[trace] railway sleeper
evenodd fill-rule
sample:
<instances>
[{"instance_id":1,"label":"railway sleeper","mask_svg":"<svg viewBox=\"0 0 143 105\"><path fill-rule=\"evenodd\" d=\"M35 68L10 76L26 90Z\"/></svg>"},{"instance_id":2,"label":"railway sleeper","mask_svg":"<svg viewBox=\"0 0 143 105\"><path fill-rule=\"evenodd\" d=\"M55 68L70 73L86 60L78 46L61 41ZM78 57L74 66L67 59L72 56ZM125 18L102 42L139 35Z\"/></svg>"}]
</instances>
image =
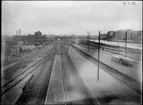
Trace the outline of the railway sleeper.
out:
<instances>
[{"instance_id":1,"label":"railway sleeper","mask_svg":"<svg viewBox=\"0 0 143 105\"><path fill-rule=\"evenodd\" d=\"M82 91L80 92L85 92L83 93L87 95L87 97L85 99L79 100L69 102L65 103L68 105L72 105L77 104L75 105L82 104L86 104L84 105L88 104L86 105L91 104L99 105L97 104L99 104L96 99L94 99L90 91L89 89L88 91L88 89L84 83L85 82L83 82L81 77L78 77L79 76L77 71L71 59L70 58L69 54L68 53L68 48L70 47L64 46L66 47L62 50L62 54L63 52L64 56L62 56L63 60L62 58L63 62L62 66L63 64L63 69L65 69L66 71L67 66L65 64L65 60L69 62L70 63L66 63L70 65L69 67L70 71L71 69L74 74L75 72L74 76L75 74L75 78L78 78L79 81L77 82L83 83L82 85L84 86L80 87ZM66 85L66 89L68 92L73 91L71 90L75 88L71 86L73 85L67 84ZM65 77L65 81L67 77L68 78L66 75ZM69 96L71 99L73 98Z\"/></svg>"},{"instance_id":2,"label":"railway sleeper","mask_svg":"<svg viewBox=\"0 0 143 105\"><path fill-rule=\"evenodd\" d=\"M115 94L114 93L112 94L107 95L109 94L103 94L103 97L99 97L98 99L101 103L105 103L111 101L112 103L115 102L115 100L120 100L121 103L122 101L125 102L136 103L140 103L141 101L138 95L136 94L133 95L133 92L132 95L127 95L129 94L125 95L121 95ZM103 91L102 93L104 93ZM89 60L90 60L90 59L89 58ZM121 74L121 76L122 76L122 75ZM133 85L133 84L132 83L132 85ZM112 101L113 101L114 102L112 102Z\"/></svg>"},{"instance_id":3,"label":"railway sleeper","mask_svg":"<svg viewBox=\"0 0 143 105\"><path fill-rule=\"evenodd\" d=\"M20 98L17 102L17 104L15 105L20 105L24 103L25 104L37 103L38 100L41 93L41 86L43 83L43 77L40 76L46 72L43 72L47 69L44 70L44 69L46 66L46 62L52 58L50 57L49 59L45 60L45 62L42 68L41 67L42 72L41 70L39 75L39 72L38 75L34 75L32 79L28 81L28 82L25 86L25 88L23 88L23 93Z\"/></svg>"},{"instance_id":4,"label":"railway sleeper","mask_svg":"<svg viewBox=\"0 0 143 105\"><path fill-rule=\"evenodd\" d=\"M34 83L36 80L35 76L33 74L27 83L26 83L22 90L23 90L23 93L22 94L16 102L15 105L21 105L26 101L30 91L31 91L32 88Z\"/></svg>"},{"instance_id":5,"label":"railway sleeper","mask_svg":"<svg viewBox=\"0 0 143 105\"><path fill-rule=\"evenodd\" d=\"M128 76L122 73L111 67L106 64L102 63L104 62L99 61L100 65L99 66L104 69L105 69L107 73L111 74L113 76L118 80L125 84L126 85L130 87L136 92L140 94L141 94L140 83ZM97 64L97 62L98 62L96 58L94 58L90 55L74 46L72 46L74 49L87 59L95 64Z\"/></svg>"}]
</instances>

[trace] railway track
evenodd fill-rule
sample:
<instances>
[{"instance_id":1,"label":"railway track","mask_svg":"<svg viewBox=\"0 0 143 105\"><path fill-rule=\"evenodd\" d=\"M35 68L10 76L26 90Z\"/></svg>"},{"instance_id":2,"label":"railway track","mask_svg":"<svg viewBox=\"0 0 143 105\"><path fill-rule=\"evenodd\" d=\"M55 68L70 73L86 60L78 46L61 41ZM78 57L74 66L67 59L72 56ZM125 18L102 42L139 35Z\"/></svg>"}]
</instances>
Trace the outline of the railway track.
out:
<instances>
[{"instance_id":1,"label":"railway track","mask_svg":"<svg viewBox=\"0 0 143 105\"><path fill-rule=\"evenodd\" d=\"M103 63L104 62L99 61L99 67L105 70L107 71L105 72L107 72L111 75L112 75L117 79L124 83L130 87L139 94L141 94L141 89L140 88L141 84L137 81L126 75L113 68L108 65ZM98 60L85 52L78 48L72 45L73 48L83 56L87 59L91 61L92 62L97 65L98 61Z\"/></svg>"},{"instance_id":2,"label":"railway track","mask_svg":"<svg viewBox=\"0 0 143 105\"><path fill-rule=\"evenodd\" d=\"M16 73L14 72L13 71L10 75L10 73L8 74L11 78L6 79L2 79L2 81L1 84L2 82L1 88L3 85L3 83L7 83L7 81L10 81L14 79L12 78L15 78L21 74L22 73L26 71L30 68L34 66L38 60L39 59L36 59L30 64L28 64L30 65L24 68L19 69ZM54 48L51 49L47 52L49 53L44 54L44 56L43 56L42 54L43 57L38 56L40 57L39 62L41 58L42 59L45 55L46 56L51 56L49 55L53 52ZM37 58L37 56L35 57ZM36 60L36 61L35 62L35 60ZM24 64L23 63L23 65L24 65Z\"/></svg>"},{"instance_id":3,"label":"railway track","mask_svg":"<svg viewBox=\"0 0 143 105\"><path fill-rule=\"evenodd\" d=\"M110 53L117 54L124 56L126 54L124 53L125 47L124 49L122 48L118 48L118 45L117 47L113 46L108 46L104 45L106 46L100 45L100 49L102 49L102 50ZM138 58L136 58L137 56L136 55L134 56L130 55L131 53L134 54L138 53L138 55L141 55L141 52L136 51L138 50L133 50L129 48L127 50L128 55L127 53L127 57L132 58L130 59L141 60L138 56ZM98 45L94 46L96 45L92 46L89 46L90 51L91 50L95 50L95 52L98 48ZM88 45L80 44L81 43L77 44L83 47L88 48Z\"/></svg>"},{"instance_id":4,"label":"railway track","mask_svg":"<svg viewBox=\"0 0 143 105\"><path fill-rule=\"evenodd\" d=\"M39 61L37 62L33 65L29 67L25 70L23 71L18 75L5 82L1 87L1 96L2 96L7 93L8 93L9 89L10 90L19 83L26 77L35 71L37 67L39 67L42 63L51 58L52 57L48 55L51 55L52 52L50 53ZM54 51L54 50L55 49L51 50Z\"/></svg>"},{"instance_id":5,"label":"railway track","mask_svg":"<svg viewBox=\"0 0 143 105\"><path fill-rule=\"evenodd\" d=\"M81 77L79 75L74 65L67 52L68 51L68 47L63 47L62 50L62 56L61 54L62 62L62 73L63 77L64 89L67 94L66 93L66 97L69 97L69 101L68 101L64 104L74 104L72 105L77 104L75 105L80 104L85 104L83 105L88 104L86 105L90 104L92 105L96 104L94 105L99 105L99 102L94 97L88 88L85 84ZM77 98L76 100L76 93L77 91L77 96L79 92L79 96L81 94L84 96L80 96L80 98L79 99ZM72 84L69 82L67 82L71 80L69 79L73 80L72 79L76 81L76 82ZM73 96L72 94L73 92Z\"/></svg>"},{"instance_id":6,"label":"railway track","mask_svg":"<svg viewBox=\"0 0 143 105\"><path fill-rule=\"evenodd\" d=\"M114 105L121 103L123 104L124 103L129 103L135 105L133 104L138 104L140 105L141 99L141 95L136 92L131 88L125 85L121 82L117 80L115 81L119 82L116 84L119 86L115 86L112 90L108 87L107 86L106 90L99 89L95 90L97 91L97 94L101 94L100 98L99 96L96 97L95 95L95 97L101 105L104 104L110 103L110 102ZM129 90L124 92L125 89ZM71 52L72 52L74 51L70 51L71 49L68 50ZM75 54L71 55L74 56L74 55ZM73 57L72 57L73 59L75 58ZM72 61L75 62L75 61L76 60ZM110 75L112 76L111 73ZM115 89L118 88L120 89ZM122 92L124 93L119 93ZM83 56L82 54L81 56ZM87 60L89 60L88 58ZM86 60L85 62L87 62ZM96 81L95 83L97 83ZM85 82L86 84L86 81ZM97 85L98 87L98 84ZM122 88L119 88L120 87ZM119 91L121 92L118 92Z\"/></svg>"},{"instance_id":7,"label":"railway track","mask_svg":"<svg viewBox=\"0 0 143 105\"><path fill-rule=\"evenodd\" d=\"M11 78L12 74L13 73L17 71L17 70L21 68L25 65L29 64L34 58L37 54L37 57L39 54L40 56L40 54L45 48L46 47L42 48L39 52L39 50L33 52L29 55L26 57L25 57L17 63L13 65L13 66L8 68L4 70L3 69L4 73L3 77L6 79L7 79Z\"/></svg>"},{"instance_id":8,"label":"railway track","mask_svg":"<svg viewBox=\"0 0 143 105\"><path fill-rule=\"evenodd\" d=\"M83 80L81 79L77 73L76 69L73 64L69 57L67 52L67 48L64 47L64 45L61 45L60 48L61 49L60 53L57 53L56 60L54 64L54 68L52 72L52 77L50 79L50 87L48 88L47 95L45 103L47 105L55 104L66 105L77 105L81 104L86 105L94 105L92 104L98 105L96 101L97 100L93 98L91 93L90 93L88 89L84 84ZM72 81L73 79L73 83Z\"/></svg>"},{"instance_id":9,"label":"railway track","mask_svg":"<svg viewBox=\"0 0 143 105\"><path fill-rule=\"evenodd\" d=\"M27 58L15 65L11 68L9 68L9 71L5 72L4 70L4 76L3 74L4 79L11 79L15 74L16 73L22 71L27 65L28 67L30 63L35 59L39 57L39 55L42 55L40 53L42 53L42 51L39 51L38 53L34 54L31 56Z\"/></svg>"},{"instance_id":10,"label":"railway track","mask_svg":"<svg viewBox=\"0 0 143 105\"><path fill-rule=\"evenodd\" d=\"M64 87L65 91L69 91L71 87L72 89L73 87L69 84L68 83L68 82L64 81L69 79L70 78L67 78L71 76L66 74L70 74L72 73L67 73L65 72L73 71L74 73L73 75L75 76L77 84L84 84L84 85L80 87L80 86L77 86L78 89L79 87L81 91L82 89L81 87L84 87L83 91L81 92L85 94L86 98L81 100L78 100L74 101L72 96L71 98L69 94L70 99L69 97L70 100L72 100L66 103L67 104L83 104L100 105L107 104L114 100L119 100L122 98L116 95L116 94L112 92L108 89L105 91L103 91L99 90L98 93L99 95L99 93L103 95L100 97L98 97L94 96L87 84L84 80L80 75L78 71L78 69L77 71L73 63L73 62L67 52L68 51L64 51L63 49L62 59L63 63L62 61L63 73L63 78L65 86ZM69 68L69 66L67 67L66 65L67 65L71 65ZM67 97L69 93L70 95L70 91L68 94L67 92ZM66 60L66 63L67 64L65 65L65 62ZM80 81L80 82L78 81L79 79ZM69 64L68 63L69 61Z\"/></svg>"},{"instance_id":11,"label":"railway track","mask_svg":"<svg viewBox=\"0 0 143 105\"><path fill-rule=\"evenodd\" d=\"M103 47L107 48L105 47L110 48L114 48L123 49L124 51L125 47L123 46L113 45L107 44L103 42L100 42L101 45L102 43L101 47ZM134 51L139 52L143 51L140 49L136 49L128 47L127 46L127 50L134 52ZM98 46L98 42L90 41L90 42L93 47L97 47ZM81 41L81 43L82 43L82 42Z\"/></svg>"},{"instance_id":12,"label":"railway track","mask_svg":"<svg viewBox=\"0 0 143 105\"><path fill-rule=\"evenodd\" d=\"M51 77L54 60L56 55L60 56L61 60L61 70L56 73L58 76L60 72L61 74L61 80L60 85L63 85L66 101L65 101L61 103L60 102L57 104L68 105L76 105L80 104L87 105L101 105L109 103L113 100L115 100L113 104L118 104L118 101L116 103L116 100L122 100L125 98L127 100L135 100L137 104L141 100L137 100L133 98L139 98L140 96L141 95L132 88L133 91L132 96L127 97L126 95L121 94L116 93L116 91L110 91L110 88L105 91L99 91L102 96L103 97L95 97L94 95L83 78L79 75L79 71L76 68L71 58L68 53L68 48L71 46L66 43L59 42L61 43L55 43L54 46L51 51L48 52L47 56L46 56L39 61L35 63L34 63L33 67L31 66L23 71L18 75L10 79L4 84L3 85L1 89L2 91L1 97L4 97L5 94L9 92L12 88L19 84L25 77L32 74L31 78L29 80L25 85L23 89L22 88L23 91L21 95L12 105L28 105L26 104L38 105L45 104L46 97L47 93L47 91L49 88L49 84L50 84L54 86L58 87L58 84L53 85L54 83L50 83L50 79ZM123 77L118 77L115 75L119 75L122 76L122 74L120 74L113 69L107 65L105 65L101 62L100 61L100 65L104 70L106 67L108 73L113 76L118 80L122 82L123 81L119 79ZM72 48L87 59L91 61L95 64L97 64L97 60L74 46L72 46ZM36 70L37 67L41 67L41 68ZM58 68L55 70L59 70ZM110 70L107 69L112 69Z\"/></svg>"},{"instance_id":13,"label":"railway track","mask_svg":"<svg viewBox=\"0 0 143 105\"><path fill-rule=\"evenodd\" d=\"M131 101L131 100L137 103L140 103L141 101L141 93L142 95L140 87L141 86L140 83L139 83L133 79L129 77L124 74L119 72L111 67L107 65L102 62L100 62L100 66L99 67L101 68L106 72L111 75L120 82L124 84L128 87L129 87L132 92L132 93L133 94L127 93L131 95L127 96L125 95L121 95L121 97L119 97L120 95L119 93L118 97L123 99L123 98ZM88 54L83 51L79 49L74 46L72 46L75 50L76 51L80 54L85 58L92 62L96 65L97 65L97 61L98 63L97 59L94 58Z\"/></svg>"},{"instance_id":14,"label":"railway track","mask_svg":"<svg viewBox=\"0 0 143 105\"><path fill-rule=\"evenodd\" d=\"M28 82L25 86L23 90L23 93L17 101L15 105L19 105L23 104L21 105L33 104L37 105L38 104L44 104L46 95L46 92L49 86L49 81L50 79L53 66L54 59L55 57L55 53L57 52L54 52L50 55L52 55L50 61L48 60L41 70L37 77L36 77L32 80Z\"/></svg>"},{"instance_id":15,"label":"railway track","mask_svg":"<svg viewBox=\"0 0 143 105\"><path fill-rule=\"evenodd\" d=\"M1 96L2 96L10 91L9 90L11 90L13 87L20 83L23 79L25 79L27 76L34 72L35 69L32 70L31 71L28 71L28 69L27 69L27 72L26 71L20 74L19 76L12 79L9 81L7 83L3 85L3 87L1 87ZM39 64L38 65L35 65L35 68L41 65L41 62L40 63L38 62ZM24 73L25 73L25 74ZM23 75L24 74L24 75Z\"/></svg>"},{"instance_id":16,"label":"railway track","mask_svg":"<svg viewBox=\"0 0 143 105\"><path fill-rule=\"evenodd\" d=\"M23 92L19 99L17 101L15 105L22 105L20 104L24 105L31 104L37 105L38 104L43 104L45 100L46 95L46 91L48 87L49 81L49 80L51 73L53 61L54 56L52 59L51 57L51 61L46 62L42 69L41 70L37 77L36 77L31 81L28 82L23 89Z\"/></svg>"}]
</instances>

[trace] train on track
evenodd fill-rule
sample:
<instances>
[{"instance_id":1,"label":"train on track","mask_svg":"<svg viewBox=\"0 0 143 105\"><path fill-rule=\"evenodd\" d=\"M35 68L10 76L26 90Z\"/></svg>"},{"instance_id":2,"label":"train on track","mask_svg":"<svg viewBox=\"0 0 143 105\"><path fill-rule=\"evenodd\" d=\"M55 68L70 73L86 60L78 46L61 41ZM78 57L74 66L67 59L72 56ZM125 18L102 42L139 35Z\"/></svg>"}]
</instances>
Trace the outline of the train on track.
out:
<instances>
[{"instance_id":1,"label":"train on track","mask_svg":"<svg viewBox=\"0 0 143 105\"><path fill-rule=\"evenodd\" d=\"M134 65L135 61L129 58L125 57L122 55L113 54L112 57L112 61L119 63L125 66L132 67ZM80 44L88 46L90 46L90 48L96 48L94 49L98 48L99 43L97 42L85 40L80 40L79 43ZM117 52L121 51L117 49L119 48L117 47L112 45L108 45L103 43L100 43L100 49L104 50L105 49L111 50Z\"/></svg>"},{"instance_id":2,"label":"train on track","mask_svg":"<svg viewBox=\"0 0 143 105\"><path fill-rule=\"evenodd\" d=\"M79 44L90 45L90 46L94 46L98 45L98 42L91 41L85 40L79 40ZM106 44L100 43L101 46L104 45Z\"/></svg>"}]
</instances>

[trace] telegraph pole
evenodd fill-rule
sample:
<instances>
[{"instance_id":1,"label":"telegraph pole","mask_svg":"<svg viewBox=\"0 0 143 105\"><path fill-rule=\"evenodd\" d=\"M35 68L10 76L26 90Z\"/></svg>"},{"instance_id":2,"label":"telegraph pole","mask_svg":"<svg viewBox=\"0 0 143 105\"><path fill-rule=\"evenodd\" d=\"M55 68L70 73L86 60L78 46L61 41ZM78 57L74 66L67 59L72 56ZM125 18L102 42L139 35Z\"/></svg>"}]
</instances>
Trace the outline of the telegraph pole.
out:
<instances>
[{"instance_id":1,"label":"telegraph pole","mask_svg":"<svg viewBox=\"0 0 143 105\"><path fill-rule=\"evenodd\" d=\"M89 39L90 31L87 32L88 44L88 51L89 53L89 48L90 40Z\"/></svg>"},{"instance_id":2,"label":"telegraph pole","mask_svg":"<svg viewBox=\"0 0 143 105\"><path fill-rule=\"evenodd\" d=\"M126 30L125 37L125 58L127 55L127 44L128 32Z\"/></svg>"},{"instance_id":3,"label":"telegraph pole","mask_svg":"<svg viewBox=\"0 0 143 105\"><path fill-rule=\"evenodd\" d=\"M97 81L99 81L99 64L100 52L100 31L99 31L98 44L98 62L97 75Z\"/></svg>"},{"instance_id":4,"label":"telegraph pole","mask_svg":"<svg viewBox=\"0 0 143 105\"><path fill-rule=\"evenodd\" d=\"M21 34L21 29L19 29L19 37Z\"/></svg>"},{"instance_id":5,"label":"telegraph pole","mask_svg":"<svg viewBox=\"0 0 143 105\"><path fill-rule=\"evenodd\" d=\"M19 55L20 51L20 47L19 49L20 45L19 44L20 40L21 30L20 28L17 32L18 38L18 46L17 51L17 55Z\"/></svg>"},{"instance_id":6,"label":"telegraph pole","mask_svg":"<svg viewBox=\"0 0 143 105\"><path fill-rule=\"evenodd\" d=\"M72 33L71 36L70 40L71 38L71 52L72 50Z\"/></svg>"},{"instance_id":7,"label":"telegraph pole","mask_svg":"<svg viewBox=\"0 0 143 105\"><path fill-rule=\"evenodd\" d=\"M119 33L118 35L118 47L119 45Z\"/></svg>"},{"instance_id":8,"label":"telegraph pole","mask_svg":"<svg viewBox=\"0 0 143 105\"><path fill-rule=\"evenodd\" d=\"M89 33L88 35L88 53L89 51Z\"/></svg>"},{"instance_id":9,"label":"telegraph pole","mask_svg":"<svg viewBox=\"0 0 143 105\"><path fill-rule=\"evenodd\" d=\"M18 39L17 44L17 55L19 55L19 32L17 30L17 35Z\"/></svg>"},{"instance_id":10,"label":"telegraph pole","mask_svg":"<svg viewBox=\"0 0 143 105\"><path fill-rule=\"evenodd\" d=\"M16 31L16 36L18 36L18 31ZM17 39L18 41L18 38Z\"/></svg>"},{"instance_id":11,"label":"telegraph pole","mask_svg":"<svg viewBox=\"0 0 143 105\"><path fill-rule=\"evenodd\" d=\"M75 39L75 33L74 36L74 44L75 42L76 37Z\"/></svg>"}]
</instances>

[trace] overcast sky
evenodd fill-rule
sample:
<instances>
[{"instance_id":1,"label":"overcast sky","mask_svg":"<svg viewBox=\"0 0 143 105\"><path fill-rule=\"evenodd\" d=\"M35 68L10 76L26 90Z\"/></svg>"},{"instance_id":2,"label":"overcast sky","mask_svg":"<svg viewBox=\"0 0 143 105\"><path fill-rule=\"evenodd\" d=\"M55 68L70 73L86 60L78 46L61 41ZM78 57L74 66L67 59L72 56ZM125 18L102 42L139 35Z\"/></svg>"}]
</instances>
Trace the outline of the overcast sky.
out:
<instances>
[{"instance_id":1,"label":"overcast sky","mask_svg":"<svg viewBox=\"0 0 143 105\"><path fill-rule=\"evenodd\" d=\"M92 35L93 34L97 34L99 30L101 33L105 33L110 30L128 29L141 30L142 28L142 2L140 1L136 1L136 5L123 5L123 1L118 1L120 2L114 1L2 1L2 34L5 35L12 35L16 33L16 30L20 29L22 30L22 34L26 34L30 33L32 34L36 31L40 31L47 34L51 33L56 34L72 34L70 33L79 34L86 34L86 31L90 30Z\"/></svg>"}]
</instances>

